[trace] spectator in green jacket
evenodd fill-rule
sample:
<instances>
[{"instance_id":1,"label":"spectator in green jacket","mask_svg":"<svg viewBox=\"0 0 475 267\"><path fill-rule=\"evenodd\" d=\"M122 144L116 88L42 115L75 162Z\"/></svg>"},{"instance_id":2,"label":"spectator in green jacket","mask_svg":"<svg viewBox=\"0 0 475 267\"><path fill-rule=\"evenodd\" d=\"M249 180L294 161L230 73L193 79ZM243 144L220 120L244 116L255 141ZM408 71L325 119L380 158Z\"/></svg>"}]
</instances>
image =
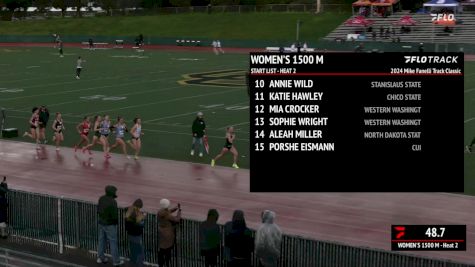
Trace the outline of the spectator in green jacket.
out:
<instances>
[{"instance_id":1,"label":"spectator in green jacket","mask_svg":"<svg viewBox=\"0 0 475 267\"><path fill-rule=\"evenodd\" d=\"M119 266L125 263L120 259L118 249L117 229L118 221L118 207L116 199L117 195L116 196L117 189L115 186L109 185L105 187L105 195L101 196L99 200L98 207L98 216L99 220L98 223L99 233L98 256L97 263L107 263L107 260L104 254L106 247L107 239L109 243L113 261L113 266Z\"/></svg>"},{"instance_id":2,"label":"spectator in green jacket","mask_svg":"<svg viewBox=\"0 0 475 267\"><path fill-rule=\"evenodd\" d=\"M194 155L195 151L195 146L198 145L199 147L199 157L203 157L203 138L205 134L206 129L206 125L203 118L203 113L198 111L196 119L193 121L192 128L192 132L193 136L192 147L190 154L192 156Z\"/></svg>"}]
</instances>

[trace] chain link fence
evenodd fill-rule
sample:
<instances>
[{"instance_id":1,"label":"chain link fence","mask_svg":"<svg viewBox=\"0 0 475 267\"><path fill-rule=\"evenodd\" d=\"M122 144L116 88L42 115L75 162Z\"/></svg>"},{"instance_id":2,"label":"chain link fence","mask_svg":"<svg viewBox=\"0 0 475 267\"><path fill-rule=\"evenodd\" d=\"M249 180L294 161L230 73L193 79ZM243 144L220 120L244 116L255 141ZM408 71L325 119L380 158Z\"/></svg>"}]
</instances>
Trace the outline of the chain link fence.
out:
<instances>
[{"instance_id":1,"label":"chain link fence","mask_svg":"<svg viewBox=\"0 0 475 267\"><path fill-rule=\"evenodd\" d=\"M91 252L92 258L97 248L97 204L51 196L12 190L8 195L9 203L9 224L10 238L15 241L35 243L56 252L61 253L68 249L81 249ZM441 260L422 258L404 254L374 249L354 247L332 242L312 240L296 236L284 235L282 245L280 267L418 267L470 267L468 265ZM204 267L204 260L200 257L199 244L199 222L185 219L176 228L177 234L176 244L173 250L173 267ZM158 236L157 218L156 214L147 214L143 240L146 255L145 259L147 264L157 266L158 256ZM128 257L127 237L123 223L119 223L118 232L120 255L124 257ZM219 255L219 266L226 266L226 260L224 254L224 244L220 244L221 249ZM119 218L124 218L125 209L121 208L119 214ZM258 266L257 259L253 257L254 266Z\"/></svg>"}]
</instances>

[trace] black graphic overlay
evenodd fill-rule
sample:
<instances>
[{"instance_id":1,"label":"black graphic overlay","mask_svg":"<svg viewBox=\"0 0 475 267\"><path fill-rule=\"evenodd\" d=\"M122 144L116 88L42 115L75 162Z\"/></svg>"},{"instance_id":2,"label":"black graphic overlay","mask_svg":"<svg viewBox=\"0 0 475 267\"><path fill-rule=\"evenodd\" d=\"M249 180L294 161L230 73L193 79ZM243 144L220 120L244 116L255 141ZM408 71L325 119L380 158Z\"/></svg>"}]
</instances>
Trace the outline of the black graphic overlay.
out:
<instances>
[{"instance_id":1,"label":"black graphic overlay","mask_svg":"<svg viewBox=\"0 0 475 267\"><path fill-rule=\"evenodd\" d=\"M453 250L466 251L466 225L391 225L391 249L397 251L420 250Z\"/></svg>"},{"instance_id":2,"label":"black graphic overlay","mask_svg":"<svg viewBox=\"0 0 475 267\"><path fill-rule=\"evenodd\" d=\"M462 53L307 53L300 54L250 53L250 76L251 124L251 191L256 192L463 192L462 158L461 149L462 125L457 118L463 118L463 99L462 95L464 62Z\"/></svg>"}]
</instances>

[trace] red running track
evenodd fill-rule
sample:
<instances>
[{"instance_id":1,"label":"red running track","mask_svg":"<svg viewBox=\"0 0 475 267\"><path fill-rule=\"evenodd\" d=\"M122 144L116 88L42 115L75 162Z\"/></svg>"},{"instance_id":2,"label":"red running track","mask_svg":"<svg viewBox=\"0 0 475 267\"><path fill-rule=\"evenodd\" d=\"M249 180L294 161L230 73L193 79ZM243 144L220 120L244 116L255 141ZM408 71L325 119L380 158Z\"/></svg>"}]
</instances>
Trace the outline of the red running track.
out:
<instances>
[{"instance_id":1,"label":"red running track","mask_svg":"<svg viewBox=\"0 0 475 267\"><path fill-rule=\"evenodd\" d=\"M255 229L258 225L260 212L266 208L277 212L277 222L285 233L314 239L335 241L351 245L369 247L390 250L390 224L467 224L467 252L422 252L413 254L475 264L475 198L464 195L437 193L249 193L249 171L243 169L237 170L225 167L212 168L206 165L150 158L142 158L138 161L128 160L122 155L114 154L112 159L105 161L101 152L96 152L91 158L79 152L76 155L72 149L64 148L58 153L50 146L45 146L37 153L33 144L9 141L0 141L0 175L7 175L10 187L15 189L95 202L103 193L104 185L112 184L118 187L118 201L121 206L129 205L138 197L143 198L145 209L149 212L157 212L160 198L169 198L174 204L178 202L182 204L184 217L203 221L209 208L217 208L221 214L220 223L229 220L234 209L244 210L249 226Z\"/></svg>"}]
</instances>

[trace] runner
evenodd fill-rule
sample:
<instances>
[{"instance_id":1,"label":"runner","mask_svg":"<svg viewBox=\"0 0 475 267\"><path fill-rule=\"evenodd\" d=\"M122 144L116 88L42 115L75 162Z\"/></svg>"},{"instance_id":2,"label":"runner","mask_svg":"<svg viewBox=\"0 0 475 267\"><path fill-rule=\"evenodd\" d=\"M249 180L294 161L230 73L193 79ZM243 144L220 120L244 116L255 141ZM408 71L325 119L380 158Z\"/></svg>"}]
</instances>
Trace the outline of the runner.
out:
<instances>
[{"instance_id":1,"label":"runner","mask_svg":"<svg viewBox=\"0 0 475 267\"><path fill-rule=\"evenodd\" d=\"M135 154L134 159L137 160L139 159L138 155L139 155L141 148L141 137L143 133L141 129L141 120L142 119L138 118L133 119L134 125L131 130L132 139L126 142L135 150Z\"/></svg>"},{"instance_id":2,"label":"runner","mask_svg":"<svg viewBox=\"0 0 475 267\"><path fill-rule=\"evenodd\" d=\"M116 142L110 147L109 151L111 151L120 145L122 149L123 153L127 158L128 159L130 159L130 155L129 157L127 153L127 148L124 140L125 132L127 132L128 131L125 123L123 117L118 116L118 123L114 126L114 130L116 137Z\"/></svg>"},{"instance_id":3,"label":"runner","mask_svg":"<svg viewBox=\"0 0 475 267\"><path fill-rule=\"evenodd\" d=\"M100 124L99 133L100 131L100 141L103 146L104 156L104 157L109 158L111 157L109 153L109 144L108 137L112 128L110 124L110 120L108 115L105 115L101 123Z\"/></svg>"},{"instance_id":4,"label":"runner","mask_svg":"<svg viewBox=\"0 0 475 267\"><path fill-rule=\"evenodd\" d=\"M217 155L211 162L211 166L214 167L217 160L222 157L222 156L228 152L231 152L233 155L233 163L232 167L237 169L239 168L237 164L238 152L234 145L235 136L233 127L228 127L227 130L226 135L226 139L225 144L220 154Z\"/></svg>"},{"instance_id":5,"label":"runner","mask_svg":"<svg viewBox=\"0 0 475 267\"><path fill-rule=\"evenodd\" d=\"M38 130L39 120L39 109L36 107L34 107L32 111L33 114L32 115L29 121L30 127L30 132L25 132L23 135L23 137L29 136L31 138L36 141L36 145L37 145L36 149L40 149L39 144L39 138L38 140L39 134Z\"/></svg>"},{"instance_id":6,"label":"runner","mask_svg":"<svg viewBox=\"0 0 475 267\"><path fill-rule=\"evenodd\" d=\"M84 147L83 147L82 151L84 154L86 150L88 150L90 154L91 152L90 150L95 144L99 144L103 145L100 139L101 135L100 132L101 120L102 120L101 116L97 115L94 118L94 125L93 127L94 135L90 144Z\"/></svg>"},{"instance_id":7,"label":"runner","mask_svg":"<svg viewBox=\"0 0 475 267\"><path fill-rule=\"evenodd\" d=\"M79 143L74 146L74 151L77 152L77 149L84 143L85 143L87 147L89 145L89 141L88 136L91 126L90 125L89 116L85 116L82 122L77 125L76 128L78 132L80 135L80 139ZM90 151L89 149L89 154L93 154Z\"/></svg>"},{"instance_id":8,"label":"runner","mask_svg":"<svg viewBox=\"0 0 475 267\"><path fill-rule=\"evenodd\" d=\"M56 151L59 151L60 149L59 147L61 142L64 141L63 131L65 130L65 129L62 118L61 113L58 112L57 111L55 120L52 125L52 128L54 132L53 142L54 140L56 144Z\"/></svg>"}]
</instances>

